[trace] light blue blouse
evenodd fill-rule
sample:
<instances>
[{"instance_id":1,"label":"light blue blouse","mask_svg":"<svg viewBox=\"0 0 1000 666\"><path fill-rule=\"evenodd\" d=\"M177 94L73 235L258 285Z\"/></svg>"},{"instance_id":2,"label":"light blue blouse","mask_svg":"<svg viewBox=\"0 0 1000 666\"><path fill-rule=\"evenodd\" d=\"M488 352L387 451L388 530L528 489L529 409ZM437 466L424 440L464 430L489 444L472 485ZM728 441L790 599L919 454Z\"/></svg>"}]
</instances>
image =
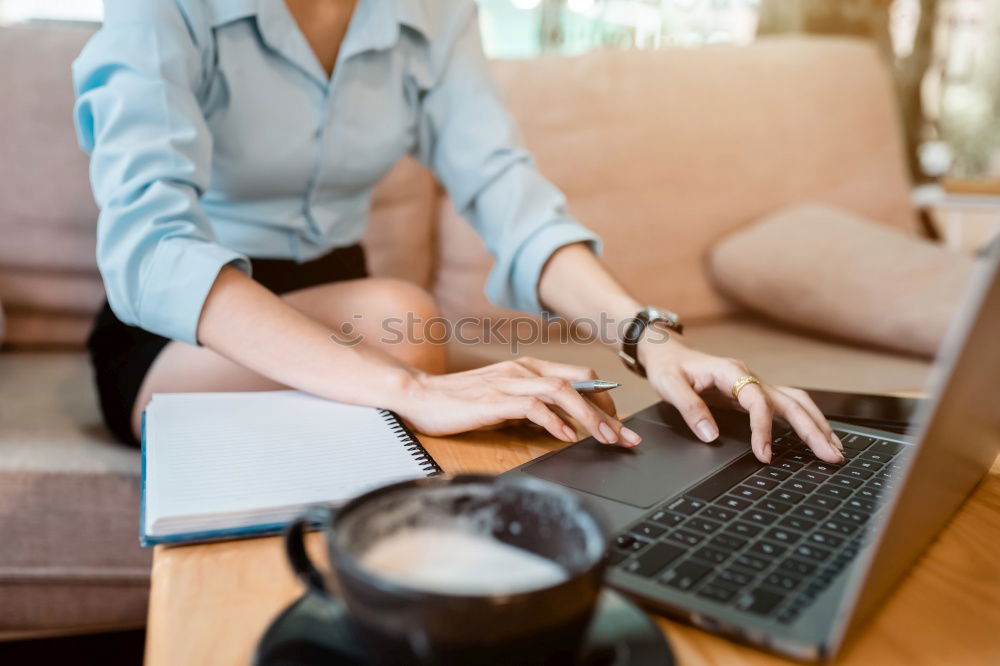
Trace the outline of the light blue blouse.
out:
<instances>
[{"instance_id":1,"label":"light blue blouse","mask_svg":"<svg viewBox=\"0 0 1000 666\"><path fill-rule=\"evenodd\" d=\"M311 260L361 239L374 185L404 153L414 154L433 171L496 258L485 291L494 303L538 313L537 281L545 261L560 246L585 240L597 247L597 238L568 216L563 195L538 173L529 155L519 146L516 130L489 75L479 37L474 3L470 0L360 0L343 42L333 78L328 78L282 0L106 0L104 25L74 62L75 119L80 145L91 154L91 181L100 212L96 255L112 310L123 322L194 344L202 305L221 267L229 263L249 272L247 257Z\"/></svg>"}]
</instances>

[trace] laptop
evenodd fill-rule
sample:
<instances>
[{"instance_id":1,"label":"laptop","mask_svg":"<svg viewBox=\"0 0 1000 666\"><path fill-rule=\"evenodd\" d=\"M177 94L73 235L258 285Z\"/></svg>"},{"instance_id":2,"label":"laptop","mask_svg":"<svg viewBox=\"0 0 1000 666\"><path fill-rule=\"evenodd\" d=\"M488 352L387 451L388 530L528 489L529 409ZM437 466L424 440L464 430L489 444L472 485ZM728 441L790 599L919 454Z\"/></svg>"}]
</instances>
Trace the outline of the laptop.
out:
<instances>
[{"instance_id":1,"label":"laptop","mask_svg":"<svg viewBox=\"0 0 1000 666\"><path fill-rule=\"evenodd\" d=\"M982 260L940 351L928 384L929 395L915 417L917 427L912 436L836 421L831 421L846 449L846 464L835 466L817 459L791 429L776 422L772 464L763 466L749 452L749 428L745 413L715 410L722 436L711 446L694 439L674 408L658 403L624 420L644 438L636 449L609 447L589 438L509 472L543 478L572 488L605 514L615 535L608 557L608 583L652 609L737 640L804 661L833 658L850 635L862 625L989 470L1000 449L1000 410L997 406L1000 375L1000 245L986 259Z\"/></svg>"}]
</instances>

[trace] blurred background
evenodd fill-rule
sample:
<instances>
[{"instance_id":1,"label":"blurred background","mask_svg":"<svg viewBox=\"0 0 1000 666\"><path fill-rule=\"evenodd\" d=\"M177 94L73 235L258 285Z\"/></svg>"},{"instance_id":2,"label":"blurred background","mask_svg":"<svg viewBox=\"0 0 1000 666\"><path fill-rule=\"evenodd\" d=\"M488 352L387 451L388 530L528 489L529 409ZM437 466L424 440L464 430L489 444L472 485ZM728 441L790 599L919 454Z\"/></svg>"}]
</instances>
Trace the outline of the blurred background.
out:
<instances>
[{"instance_id":1,"label":"blurred background","mask_svg":"<svg viewBox=\"0 0 1000 666\"><path fill-rule=\"evenodd\" d=\"M939 211L940 226L948 227L949 211L959 211L966 219L980 215L995 221L1000 214L1000 0L479 0L482 35L490 58L517 59L579 54L598 49L706 48L716 45L744 45L770 35L795 33L856 35L874 41L893 75L905 131L909 165L914 185L934 185L914 190L918 205ZM27 21L100 21L101 0L0 0L0 24Z\"/></svg>"}]
</instances>

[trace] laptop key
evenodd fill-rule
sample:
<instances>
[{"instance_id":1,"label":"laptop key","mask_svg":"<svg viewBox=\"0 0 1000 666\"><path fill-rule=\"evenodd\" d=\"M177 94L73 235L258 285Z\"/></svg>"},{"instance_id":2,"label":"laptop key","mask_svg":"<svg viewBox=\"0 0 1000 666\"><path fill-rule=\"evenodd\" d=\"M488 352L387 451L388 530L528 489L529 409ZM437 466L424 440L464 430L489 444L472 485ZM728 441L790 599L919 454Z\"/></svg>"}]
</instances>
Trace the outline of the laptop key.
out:
<instances>
[{"instance_id":1,"label":"laptop key","mask_svg":"<svg viewBox=\"0 0 1000 666\"><path fill-rule=\"evenodd\" d=\"M702 510L700 517L726 522L736 517L737 512L732 510L727 509L712 505Z\"/></svg>"},{"instance_id":2,"label":"laptop key","mask_svg":"<svg viewBox=\"0 0 1000 666\"><path fill-rule=\"evenodd\" d=\"M847 476L843 476L838 474L830 479L824 487L836 486L849 488L853 489L858 487L863 484L863 480L854 478Z\"/></svg>"},{"instance_id":3,"label":"laptop key","mask_svg":"<svg viewBox=\"0 0 1000 666\"><path fill-rule=\"evenodd\" d=\"M743 484L756 488L764 490L771 490L779 485L779 481L761 477L757 475L745 480Z\"/></svg>"},{"instance_id":4,"label":"laptop key","mask_svg":"<svg viewBox=\"0 0 1000 666\"><path fill-rule=\"evenodd\" d=\"M844 540L842 537L832 534L820 531L811 533L806 541L825 547L835 548L842 544Z\"/></svg>"},{"instance_id":5,"label":"laptop key","mask_svg":"<svg viewBox=\"0 0 1000 666\"><path fill-rule=\"evenodd\" d=\"M830 555L832 551L805 543L795 546L794 552L796 556L807 560L820 561L820 562L826 560Z\"/></svg>"},{"instance_id":6,"label":"laptop key","mask_svg":"<svg viewBox=\"0 0 1000 666\"><path fill-rule=\"evenodd\" d=\"M668 534L666 538L679 543L690 546L698 545L704 538L705 535L683 529L678 529Z\"/></svg>"},{"instance_id":7,"label":"laptop key","mask_svg":"<svg viewBox=\"0 0 1000 666\"><path fill-rule=\"evenodd\" d=\"M836 472L841 466L822 461L814 461L807 466L808 470L828 475Z\"/></svg>"},{"instance_id":8,"label":"laptop key","mask_svg":"<svg viewBox=\"0 0 1000 666\"><path fill-rule=\"evenodd\" d=\"M733 599L737 593L736 589L722 585L711 583L704 585L697 595L723 603L727 603Z\"/></svg>"},{"instance_id":9,"label":"laptop key","mask_svg":"<svg viewBox=\"0 0 1000 666\"><path fill-rule=\"evenodd\" d=\"M672 527L677 525L685 520L685 515L675 513L661 509L657 511L649 517L649 520L667 527Z\"/></svg>"},{"instance_id":10,"label":"laptop key","mask_svg":"<svg viewBox=\"0 0 1000 666\"><path fill-rule=\"evenodd\" d=\"M817 484L806 481L793 477L793 478L785 482L781 485L781 489L789 490L804 494L808 494L817 488Z\"/></svg>"},{"instance_id":11,"label":"laptop key","mask_svg":"<svg viewBox=\"0 0 1000 666\"><path fill-rule=\"evenodd\" d=\"M841 501L840 496L846 494L843 489L836 487L833 488L837 495L836 497L832 495L826 494L823 489L827 486L820 486L816 493L808 496L803 503L825 510L831 510L840 505Z\"/></svg>"},{"instance_id":12,"label":"laptop key","mask_svg":"<svg viewBox=\"0 0 1000 666\"><path fill-rule=\"evenodd\" d=\"M878 471L883 467L883 463L867 459L859 458L852 461L848 467L864 469L870 471Z\"/></svg>"},{"instance_id":13,"label":"laptop key","mask_svg":"<svg viewBox=\"0 0 1000 666\"><path fill-rule=\"evenodd\" d=\"M900 443L884 441L879 441L872 445L870 450L888 453L890 455L894 455L906 448L906 445Z\"/></svg>"},{"instance_id":14,"label":"laptop key","mask_svg":"<svg viewBox=\"0 0 1000 666\"><path fill-rule=\"evenodd\" d=\"M616 537L615 542L615 547L625 550L631 549L638 540L631 534L625 533Z\"/></svg>"},{"instance_id":15,"label":"laptop key","mask_svg":"<svg viewBox=\"0 0 1000 666\"><path fill-rule=\"evenodd\" d=\"M765 537L784 544L789 544L797 542L802 536L800 533L781 528L772 528L766 532Z\"/></svg>"},{"instance_id":16,"label":"laptop key","mask_svg":"<svg viewBox=\"0 0 1000 666\"><path fill-rule=\"evenodd\" d=\"M751 524L743 522L737 522L727 526L724 531L748 537L753 537L761 531L761 527Z\"/></svg>"},{"instance_id":17,"label":"laptop key","mask_svg":"<svg viewBox=\"0 0 1000 666\"><path fill-rule=\"evenodd\" d=\"M849 508L842 508L834 513L833 517L839 520L861 523L866 522L869 516L865 513L853 510Z\"/></svg>"},{"instance_id":18,"label":"laptop key","mask_svg":"<svg viewBox=\"0 0 1000 666\"><path fill-rule=\"evenodd\" d=\"M874 472L857 467L853 465L844 468L839 471L838 474L858 479L864 480L870 478Z\"/></svg>"},{"instance_id":19,"label":"laptop key","mask_svg":"<svg viewBox=\"0 0 1000 666\"><path fill-rule=\"evenodd\" d=\"M685 523L685 528L707 534L711 534L720 528L722 524L715 521L702 518L700 517L691 518Z\"/></svg>"},{"instance_id":20,"label":"laptop key","mask_svg":"<svg viewBox=\"0 0 1000 666\"><path fill-rule=\"evenodd\" d=\"M823 474L807 468L802 470L801 470L794 475L794 478L805 481L817 484L821 483L829 478L827 474Z\"/></svg>"},{"instance_id":21,"label":"laptop key","mask_svg":"<svg viewBox=\"0 0 1000 666\"><path fill-rule=\"evenodd\" d=\"M816 522L796 515L792 515L783 517L778 523L779 525L804 532L811 530L816 524Z\"/></svg>"},{"instance_id":22,"label":"laptop key","mask_svg":"<svg viewBox=\"0 0 1000 666\"><path fill-rule=\"evenodd\" d=\"M770 525L779 517L777 516L766 512L750 509L742 515L741 519L762 525Z\"/></svg>"},{"instance_id":23,"label":"laptop key","mask_svg":"<svg viewBox=\"0 0 1000 666\"><path fill-rule=\"evenodd\" d=\"M865 500L873 503L881 499L882 493L880 490L866 486L858 489L855 495L855 498Z\"/></svg>"},{"instance_id":24,"label":"laptop key","mask_svg":"<svg viewBox=\"0 0 1000 666\"><path fill-rule=\"evenodd\" d=\"M716 564L720 564L726 561L731 556L731 552L725 551L706 546L693 553L693 556L699 559Z\"/></svg>"},{"instance_id":25,"label":"laptop key","mask_svg":"<svg viewBox=\"0 0 1000 666\"><path fill-rule=\"evenodd\" d=\"M771 565L772 561L750 553L745 553L734 560L733 565L757 572L765 570Z\"/></svg>"},{"instance_id":26,"label":"laptop key","mask_svg":"<svg viewBox=\"0 0 1000 666\"><path fill-rule=\"evenodd\" d=\"M705 506L705 502L701 500L688 497L681 497L671 501L663 507L670 510L687 515L692 515Z\"/></svg>"},{"instance_id":27,"label":"laptop key","mask_svg":"<svg viewBox=\"0 0 1000 666\"><path fill-rule=\"evenodd\" d=\"M741 587L750 583L755 578L754 574L739 569L729 568L717 573L715 577L710 582L716 584L721 584Z\"/></svg>"},{"instance_id":28,"label":"laptop key","mask_svg":"<svg viewBox=\"0 0 1000 666\"><path fill-rule=\"evenodd\" d=\"M822 529L847 535L851 535L858 529L859 524L840 520L828 519L821 524Z\"/></svg>"},{"instance_id":29,"label":"laptop key","mask_svg":"<svg viewBox=\"0 0 1000 666\"><path fill-rule=\"evenodd\" d=\"M622 569L639 576L651 577L658 573L670 563L686 552L684 548L666 543L660 542L654 544L643 553L626 564Z\"/></svg>"},{"instance_id":30,"label":"laptop key","mask_svg":"<svg viewBox=\"0 0 1000 666\"><path fill-rule=\"evenodd\" d=\"M841 441L845 448L856 450L865 450L875 441L874 438L862 435L853 434L849 434L845 437L841 437Z\"/></svg>"},{"instance_id":31,"label":"laptop key","mask_svg":"<svg viewBox=\"0 0 1000 666\"><path fill-rule=\"evenodd\" d=\"M740 486L732 491L733 494L739 497L749 500L757 500L765 495L765 491L760 489L744 486Z\"/></svg>"},{"instance_id":32,"label":"laptop key","mask_svg":"<svg viewBox=\"0 0 1000 666\"><path fill-rule=\"evenodd\" d=\"M781 563L778 568L779 570L800 576L807 576L811 574L817 569L817 565L793 558L788 558Z\"/></svg>"},{"instance_id":33,"label":"laptop key","mask_svg":"<svg viewBox=\"0 0 1000 666\"><path fill-rule=\"evenodd\" d=\"M821 508L810 503L811 498L807 498L803 503L795 507L791 513L791 515L800 517L811 520L818 520L824 518L829 512L828 510Z\"/></svg>"},{"instance_id":34,"label":"laptop key","mask_svg":"<svg viewBox=\"0 0 1000 666\"><path fill-rule=\"evenodd\" d=\"M794 450L781 456L783 460L789 460L805 464L815 459L815 456L804 451L794 451Z\"/></svg>"},{"instance_id":35,"label":"laptop key","mask_svg":"<svg viewBox=\"0 0 1000 666\"><path fill-rule=\"evenodd\" d=\"M772 464L778 468L784 470L793 472L797 471L803 467L803 464L801 463L789 460L779 460Z\"/></svg>"},{"instance_id":36,"label":"laptop key","mask_svg":"<svg viewBox=\"0 0 1000 666\"><path fill-rule=\"evenodd\" d=\"M886 452L872 450L863 452L859 457L863 459L873 460L877 462L884 463L889 462L893 455Z\"/></svg>"},{"instance_id":37,"label":"laptop key","mask_svg":"<svg viewBox=\"0 0 1000 666\"><path fill-rule=\"evenodd\" d=\"M760 588L758 588L742 595L737 605L742 609L755 614L766 615L770 613L783 599L784 595Z\"/></svg>"},{"instance_id":38,"label":"laptop key","mask_svg":"<svg viewBox=\"0 0 1000 666\"><path fill-rule=\"evenodd\" d=\"M778 557L788 549L784 546L764 541L759 541L749 548L749 553L754 553L772 558Z\"/></svg>"},{"instance_id":39,"label":"laptop key","mask_svg":"<svg viewBox=\"0 0 1000 666\"><path fill-rule=\"evenodd\" d=\"M784 502L768 498L764 498L757 503L754 508L759 509L778 514L783 514L792 509L792 505Z\"/></svg>"},{"instance_id":40,"label":"laptop key","mask_svg":"<svg viewBox=\"0 0 1000 666\"><path fill-rule=\"evenodd\" d=\"M713 566L692 560L688 560L680 564L669 568L660 580L661 583L683 590L687 590L692 588L696 584L708 573L712 570Z\"/></svg>"},{"instance_id":41,"label":"laptop key","mask_svg":"<svg viewBox=\"0 0 1000 666\"><path fill-rule=\"evenodd\" d=\"M868 500L857 497L852 497L843 505L846 507L861 512L866 512L870 515L875 509L875 505L873 501Z\"/></svg>"},{"instance_id":42,"label":"laptop key","mask_svg":"<svg viewBox=\"0 0 1000 666\"><path fill-rule=\"evenodd\" d=\"M845 487L841 485L833 485L828 483L820 486L817 490L818 494L834 497L838 499L843 499L847 497L852 493L849 487ZM853 478L848 480L853 481Z\"/></svg>"},{"instance_id":43,"label":"laptop key","mask_svg":"<svg viewBox=\"0 0 1000 666\"><path fill-rule=\"evenodd\" d=\"M751 501L741 498L728 495L716 500L716 503L726 508L741 511L745 509L751 505Z\"/></svg>"},{"instance_id":44,"label":"laptop key","mask_svg":"<svg viewBox=\"0 0 1000 666\"><path fill-rule=\"evenodd\" d=\"M784 480L791 476L791 472L785 470L769 467L757 472L757 476L762 476L780 481Z\"/></svg>"},{"instance_id":45,"label":"laptop key","mask_svg":"<svg viewBox=\"0 0 1000 666\"><path fill-rule=\"evenodd\" d=\"M747 544L747 539L734 536L724 532L715 536L710 540L710 544L719 548L735 551L740 549Z\"/></svg>"},{"instance_id":46,"label":"laptop key","mask_svg":"<svg viewBox=\"0 0 1000 666\"><path fill-rule=\"evenodd\" d=\"M631 531L640 536L651 539L655 539L661 535L666 531L664 527L649 522L645 522L631 528Z\"/></svg>"},{"instance_id":47,"label":"laptop key","mask_svg":"<svg viewBox=\"0 0 1000 666\"><path fill-rule=\"evenodd\" d=\"M776 572L769 575L764 579L764 583L772 587L787 591L794 590L801 582L801 578Z\"/></svg>"},{"instance_id":48,"label":"laptop key","mask_svg":"<svg viewBox=\"0 0 1000 666\"><path fill-rule=\"evenodd\" d=\"M769 498L778 500L783 502L795 504L801 501L805 496L805 494L781 488L779 488L771 492L768 496Z\"/></svg>"}]
</instances>

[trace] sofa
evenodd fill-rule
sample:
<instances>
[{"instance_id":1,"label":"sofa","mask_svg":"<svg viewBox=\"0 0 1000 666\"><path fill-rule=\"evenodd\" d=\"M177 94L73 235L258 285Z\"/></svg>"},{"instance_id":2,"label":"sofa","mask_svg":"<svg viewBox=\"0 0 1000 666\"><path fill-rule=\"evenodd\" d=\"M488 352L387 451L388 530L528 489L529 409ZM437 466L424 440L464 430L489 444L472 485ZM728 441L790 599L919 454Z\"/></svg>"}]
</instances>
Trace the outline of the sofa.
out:
<instances>
[{"instance_id":1,"label":"sofa","mask_svg":"<svg viewBox=\"0 0 1000 666\"><path fill-rule=\"evenodd\" d=\"M604 237L604 255L612 271L643 301L676 309L688 321L690 339L708 351L741 358L769 381L811 387L868 392L915 391L923 387L927 361L785 328L740 309L717 289L705 267L705 255L716 241L779 208L800 202L827 203L916 235L897 120L887 73L870 44L847 39L765 39L752 46L642 52L607 51L575 57L494 63L497 79L542 171L566 192L572 213ZM151 552L138 548L139 453L112 441L101 424L83 343L103 291L94 262L95 207L89 191L86 157L77 148L71 124L72 93L68 66L94 29L85 25L38 24L0 29L0 71L5 103L0 106L0 297L6 316L6 339L0 363L0 638L140 626L145 620ZM482 297L490 257L425 168L404 158L376 189L365 243L372 273L410 280L431 291L446 317L503 314ZM650 388L627 372L614 355L596 345L527 343L517 352L588 365L605 378L626 383L616 396L621 412L634 411L656 400ZM456 369L510 357L509 344L496 343L450 347L451 366Z\"/></svg>"}]
</instances>

